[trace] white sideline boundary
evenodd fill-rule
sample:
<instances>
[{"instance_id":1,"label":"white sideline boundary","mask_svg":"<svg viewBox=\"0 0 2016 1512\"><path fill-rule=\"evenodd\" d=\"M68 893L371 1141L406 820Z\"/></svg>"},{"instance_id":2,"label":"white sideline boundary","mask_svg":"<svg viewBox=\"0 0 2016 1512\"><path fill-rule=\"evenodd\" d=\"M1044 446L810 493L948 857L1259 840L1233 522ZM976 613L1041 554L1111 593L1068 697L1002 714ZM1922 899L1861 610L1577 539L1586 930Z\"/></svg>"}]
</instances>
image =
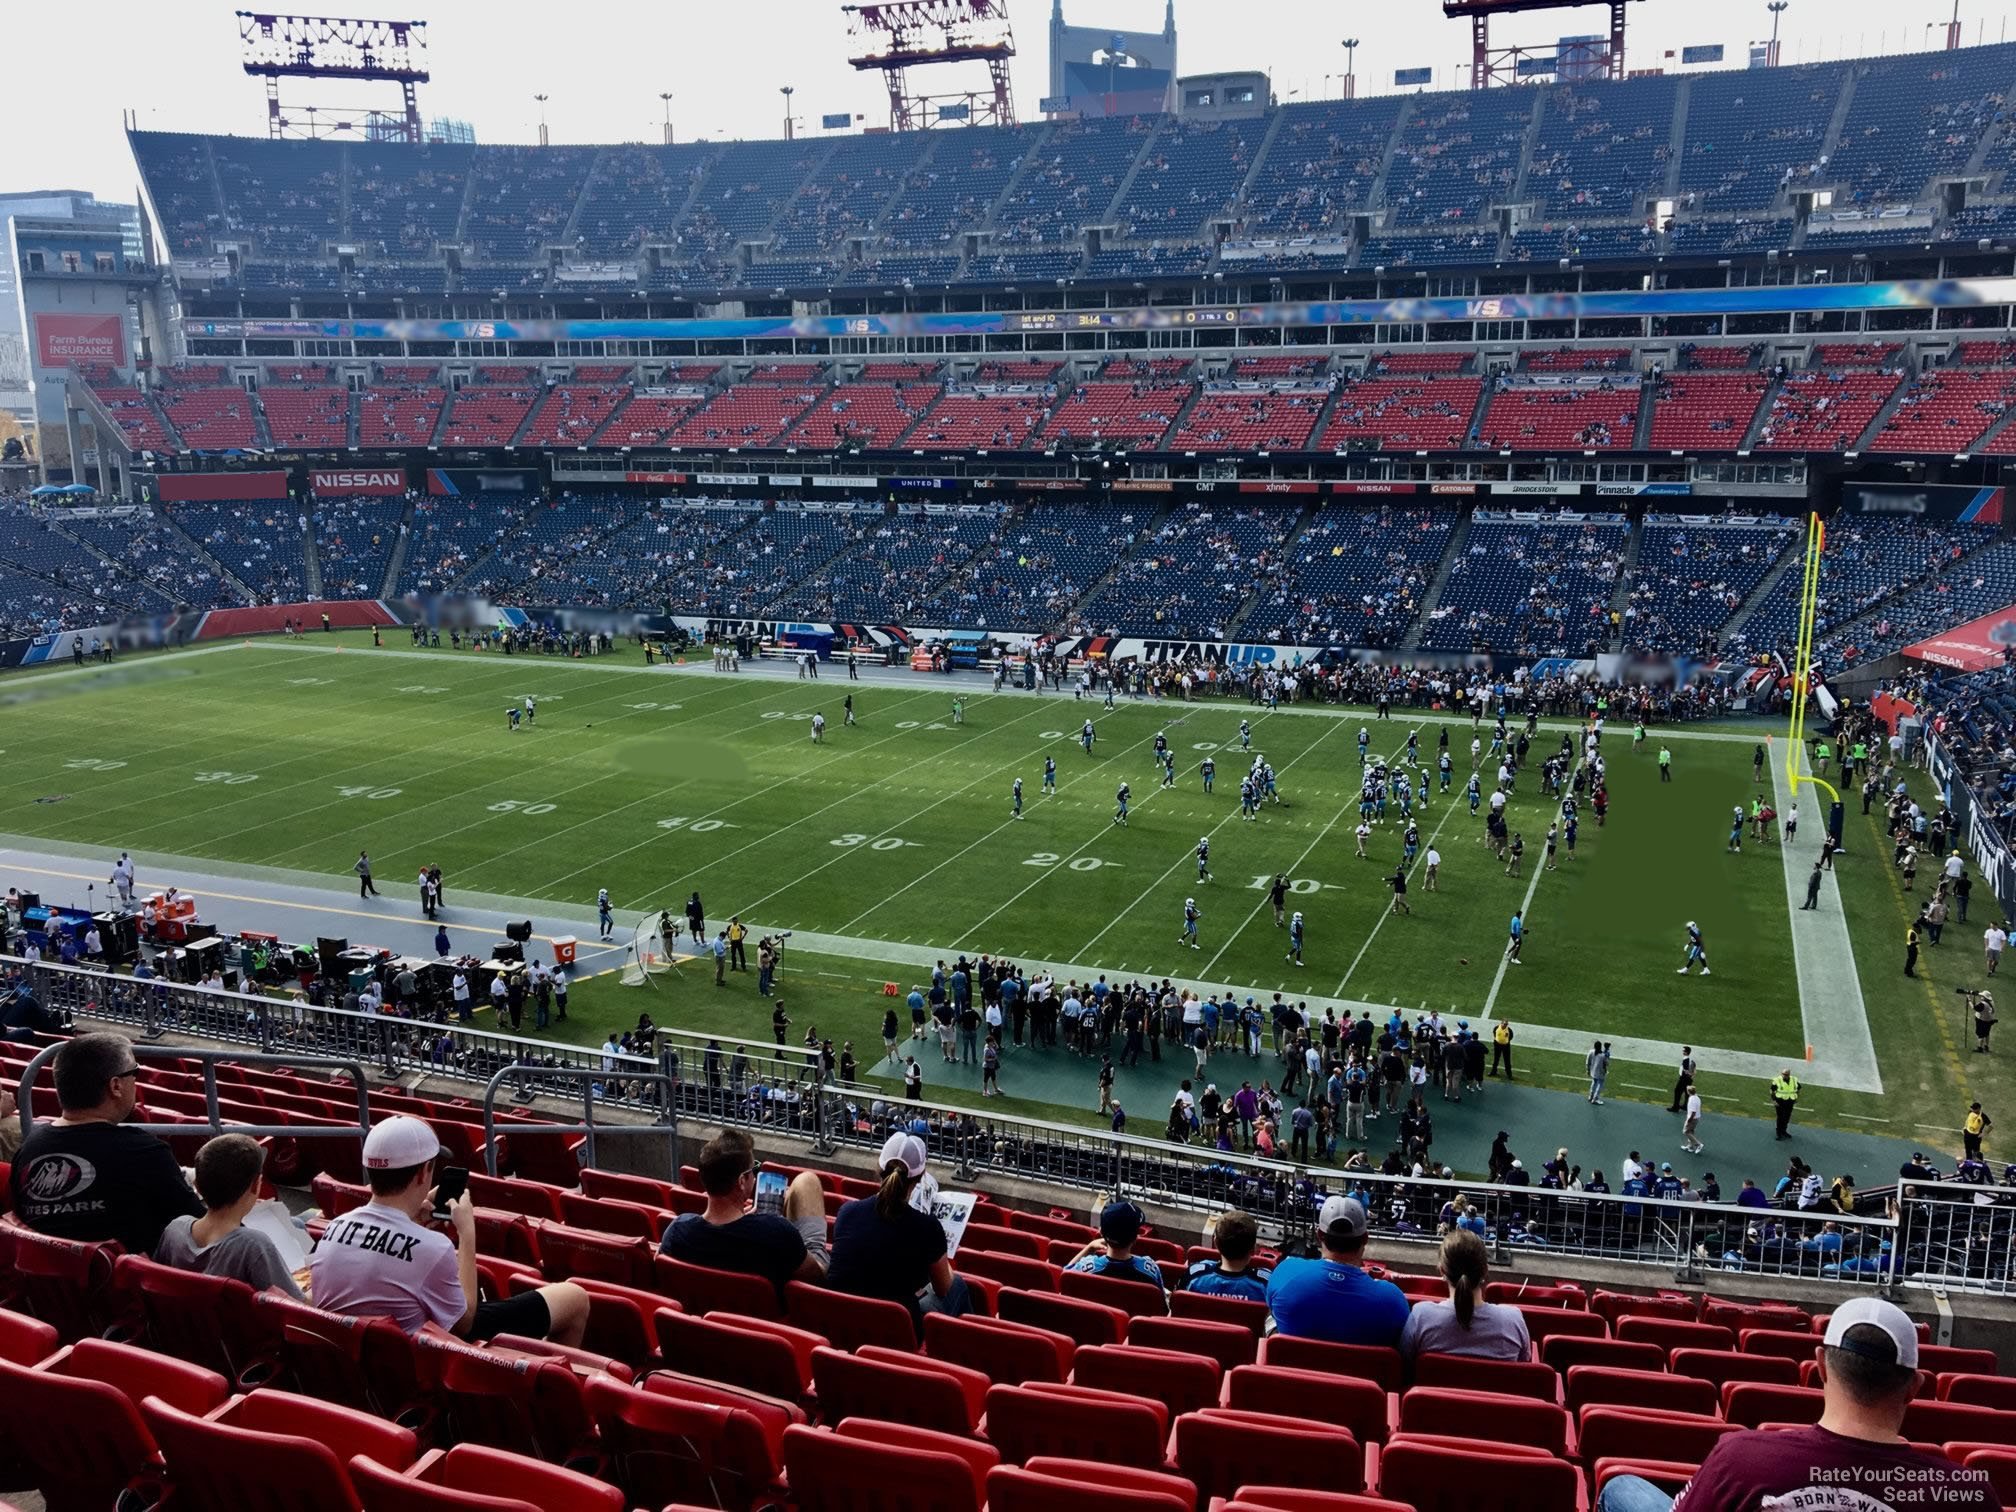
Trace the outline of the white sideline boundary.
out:
<instances>
[{"instance_id":1,"label":"white sideline boundary","mask_svg":"<svg viewBox=\"0 0 2016 1512\"><path fill-rule=\"evenodd\" d=\"M1808 1080L1819 1082L1823 1068L1831 1079L1820 1083L1876 1093L1883 1090L1864 997L1835 873L1824 872L1819 902L1814 910L1803 910L1805 880L1819 856L1826 827L1826 795L1820 788L1807 786L1800 830L1793 842L1779 844L1804 1035L1811 1057L1802 1074ZM1782 822L1795 798L1775 740L1766 746L1775 806ZM1806 766L1805 751L1795 753L1803 771ZM1882 863L1859 857L1865 865Z\"/></svg>"}]
</instances>

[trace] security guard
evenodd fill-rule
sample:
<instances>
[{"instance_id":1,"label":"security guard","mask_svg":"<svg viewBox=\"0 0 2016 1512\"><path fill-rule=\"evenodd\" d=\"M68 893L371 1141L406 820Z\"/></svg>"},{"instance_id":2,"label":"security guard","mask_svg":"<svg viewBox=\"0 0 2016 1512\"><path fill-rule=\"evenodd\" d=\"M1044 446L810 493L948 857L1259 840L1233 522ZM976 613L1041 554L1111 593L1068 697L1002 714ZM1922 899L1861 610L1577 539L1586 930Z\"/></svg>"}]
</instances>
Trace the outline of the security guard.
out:
<instances>
[{"instance_id":1,"label":"security guard","mask_svg":"<svg viewBox=\"0 0 2016 1512\"><path fill-rule=\"evenodd\" d=\"M1774 1107L1776 1122L1776 1139L1783 1140L1790 1137L1787 1131L1800 1091L1800 1083L1788 1068L1784 1068L1772 1084L1770 1094Z\"/></svg>"}]
</instances>

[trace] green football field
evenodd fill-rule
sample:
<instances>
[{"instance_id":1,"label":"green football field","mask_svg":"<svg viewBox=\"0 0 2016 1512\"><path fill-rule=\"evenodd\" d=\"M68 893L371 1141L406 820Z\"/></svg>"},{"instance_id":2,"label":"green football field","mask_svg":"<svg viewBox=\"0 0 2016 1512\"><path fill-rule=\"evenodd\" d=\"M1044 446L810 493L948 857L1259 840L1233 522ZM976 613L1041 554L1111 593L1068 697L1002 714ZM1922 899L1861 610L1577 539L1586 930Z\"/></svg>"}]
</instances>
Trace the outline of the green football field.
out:
<instances>
[{"instance_id":1,"label":"green football field","mask_svg":"<svg viewBox=\"0 0 2016 1512\"><path fill-rule=\"evenodd\" d=\"M879 1055L880 982L921 982L930 956L988 952L1073 970L1510 1020L1557 1048L1529 1059L1566 1083L1579 1065L1569 1035L1697 1045L1798 1062L1805 1038L1784 866L1773 845L1725 852L1731 808L1752 798L1752 733L1721 741L1676 733L1673 783L1617 729L1608 738L1611 808L1604 827L1584 803L1578 853L1544 872L1542 836L1556 803L1539 795L1537 768L1566 726L1543 724L1509 816L1527 842L1523 874L1508 877L1461 796L1470 768L1470 721L1446 721L1457 781L1418 812L1422 839L1444 858L1436 892L1414 871L1410 915L1390 915L1387 878L1402 858L1396 806L1358 859L1359 727L1376 753L1398 759L1413 729L1430 772L1443 719L1322 710L1266 712L1240 702L1080 704L1067 695L972 692L923 676L894 683L645 668L635 650L583 662L406 648L342 636L143 659L81 677L26 674L0 684L0 831L13 836L280 869L352 892L351 862L368 848L382 886L402 896L420 865L440 864L448 891L522 899L587 923L599 887L624 911L680 906L697 888L714 923L739 913L758 932L795 931L794 1023L812 1016ZM1902 1094L1912 1118L1948 1120L1961 1073L1933 1030L1949 1002L1944 985L1890 994L1906 905L1887 870L1868 865L1841 881L1887 1093L1815 1092L1813 1111L1887 1122ZM741 990L733 1001L665 998L660 1019L764 1038L762 1010ZM1249 822L1239 815L1240 720L1275 769L1281 799ZM1285 873L1308 923L1303 967L1290 963L1264 889ZM582 987L581 1034L636 1010L613 977ZM1714 977L1677 977L1688 919L1704 928ZM1523 965L1502 965L1509 916L1523 906L1529 929ZM1177 753L1177 783L1164 789L1150 752L1159 731ZM1202 910L1197 950L1178 942L1188 898ZM504 710L530 694L537 722L512 732ZM1640 1084L1670 1085L1670 1065L1649 1052ZM1133 788L1128 824L1113 823L1116 786ZM1210 839L1210 880L1197 877L1198 840ZM1044 757L1057 761L1056 795L1042 792ZM1216 759L1216 792L1203 791L1198 765ZM1024 780L1024 817L1012 816L1011 785ZM1088 716L1098 731L1089 756L1077 734ZM1980 919L1948 938L1971 950ZM822 745L809 735L815 711L828 720ZM859 724L842 721L850 690Z\"/></svg>"}]
</instances>

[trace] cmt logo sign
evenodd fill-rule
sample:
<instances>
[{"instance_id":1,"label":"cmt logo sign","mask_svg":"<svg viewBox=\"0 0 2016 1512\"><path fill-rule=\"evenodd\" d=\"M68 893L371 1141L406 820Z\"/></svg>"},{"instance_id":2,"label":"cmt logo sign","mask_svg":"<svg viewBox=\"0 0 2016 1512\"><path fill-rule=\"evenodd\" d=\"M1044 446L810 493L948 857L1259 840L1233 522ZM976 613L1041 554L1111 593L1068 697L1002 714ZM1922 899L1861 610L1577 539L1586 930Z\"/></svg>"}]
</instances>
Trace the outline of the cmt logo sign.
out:
<instances>
[{"instance_id":1,"label":"cmt logo sign","mask_svg":"<svg viewBox=\"0 0 2016 1512\"><path fill-rule=\"evenodd\" d=\"M1154 663L1197 662L1214 665L1268 665L1276 661L1276 648L1270 646L1194 641L1165 641L1143 640L1140 656L1143 661Z\"/></svg>"},{"instance_id":2,"label":"cmt logo sign","mask_svg":"<svg viewBox=\"0 0 2016 1512\"><path fill-rule=\"evenodd\" d=\"M316 496L351 495L379 496L404 494L407 489L405 475L399 469L372 469L368 470L315 470L310 473L311 492Z\"/></svg>"}]
</instances>

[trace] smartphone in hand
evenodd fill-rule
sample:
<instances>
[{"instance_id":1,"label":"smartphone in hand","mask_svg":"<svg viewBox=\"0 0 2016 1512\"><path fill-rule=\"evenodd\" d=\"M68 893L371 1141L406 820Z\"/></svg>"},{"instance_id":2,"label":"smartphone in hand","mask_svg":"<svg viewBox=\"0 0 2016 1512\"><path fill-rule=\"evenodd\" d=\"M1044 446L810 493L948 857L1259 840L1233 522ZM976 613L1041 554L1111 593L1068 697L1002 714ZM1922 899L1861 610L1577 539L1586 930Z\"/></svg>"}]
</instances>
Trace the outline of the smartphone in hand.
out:
<instances>
[{"instance_id":1,"label":"smartphone in hand","mask_svg":"<svg viewBox=\"0 0 2016 1512\"><path fill-rule=\"evenodd\" d=\"M443 1166L437 1172L437 1183L434 1195L434 1218L438 1221L446 1221L452 1204L466 1192L469 1172L464 1168L453 1166Z\"/></svg>"}]
</instances>

